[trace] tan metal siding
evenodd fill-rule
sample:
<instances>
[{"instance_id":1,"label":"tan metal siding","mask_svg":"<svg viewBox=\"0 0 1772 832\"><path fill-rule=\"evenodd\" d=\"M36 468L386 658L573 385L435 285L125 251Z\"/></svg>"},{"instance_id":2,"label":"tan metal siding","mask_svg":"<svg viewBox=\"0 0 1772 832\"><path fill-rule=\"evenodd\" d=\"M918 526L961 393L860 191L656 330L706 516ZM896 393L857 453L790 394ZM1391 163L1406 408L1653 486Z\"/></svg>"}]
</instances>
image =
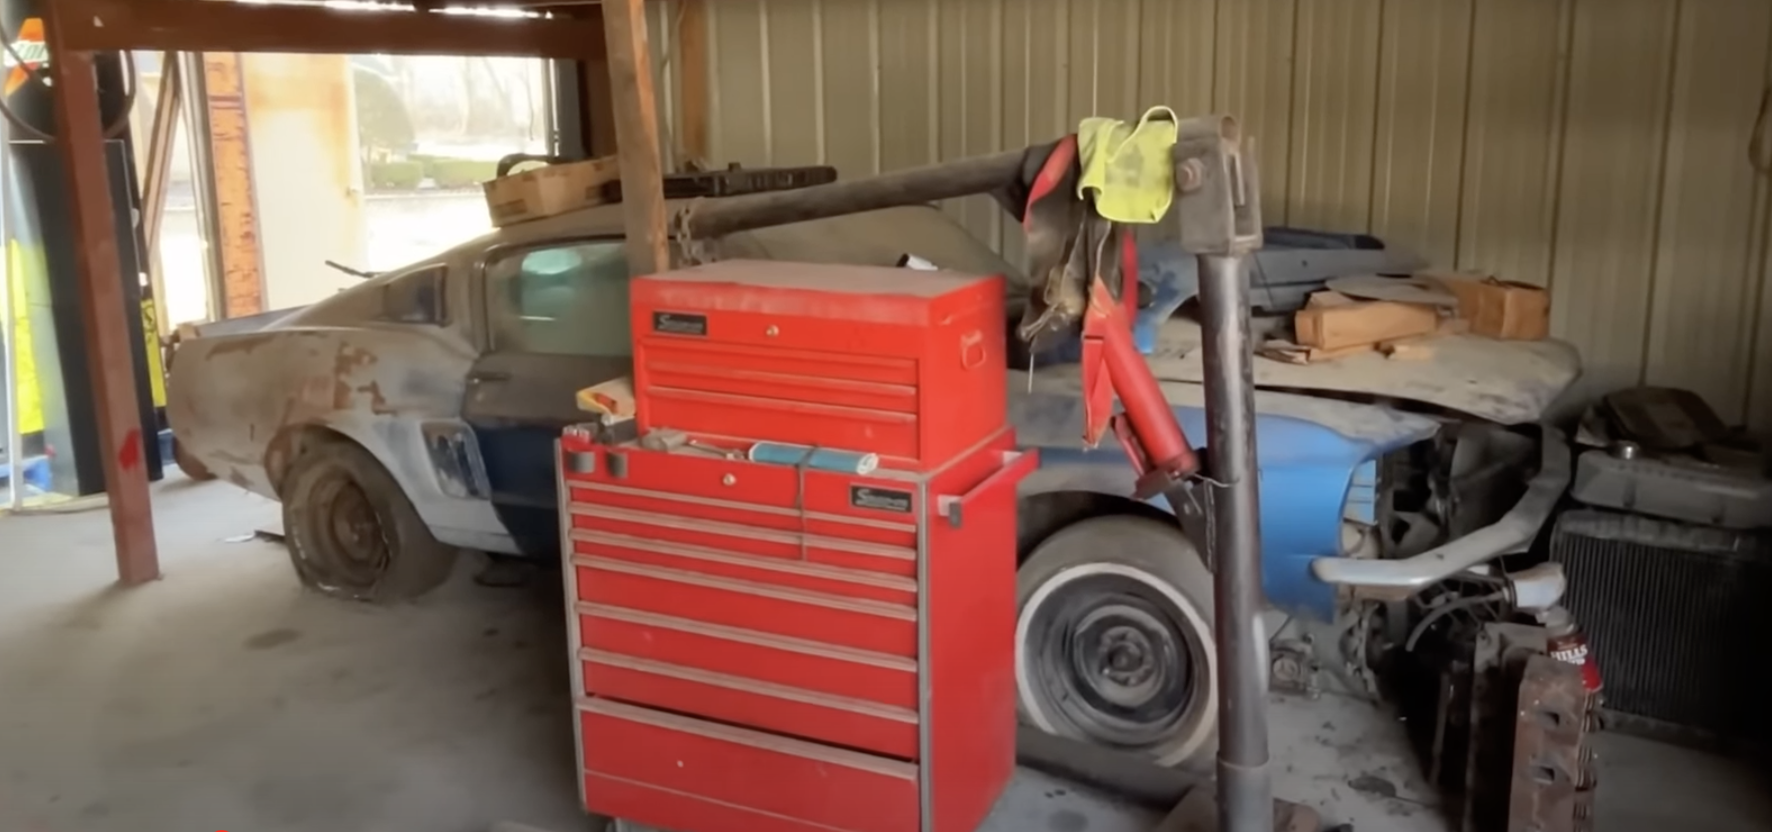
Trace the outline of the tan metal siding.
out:
<instances>
[{"instance_id":1,"label":"tan metal siding","mask_svg":"<svg viewBox=\"0 0 1772 832\"><path fill-rule=\"evenodd\" d=\"M1459 239L1471 43L1473 0L1428 3L1392 2L1385 5L1381 36L1371 231L1386 239L1407 240L1434 263L1455 263Z\"/></svg>"},{"instance_id":2,"label":"tan metal siding","mask_svg":"<svg viewBox=\"0 0 1772 832\"><path fill-rule=\"evenodd\" d=\"M720 0L708 4L714 158L756 164L830 163L852 176L1049 140L1091 113L1131 117L1150 104L1168 104L1184 115L1216 111L1239 115L1259 144L1269 221L1376 233L1446 266L1483 270L1552 289L1555 331L1583 349L1589 392L1640 382L1692 386L1730 420L1749 417L1772 428L1772 187L1748 164L1747 143L1772 57L1772 3L1760 0L991 0ZM1012 257L1020 255L1020 231L983 198L947 206L971 230Z\"/></svg>"},{"instance_id":3,"label":"tan metal siding","mask_svg":"<svg viewBox=\"0 0 1772 832\"><path fill-rule=\"evenodd\" d=\"M1745 137L1750 134L1765 74L1772 5L1762 0L1713 0L1683 4L1677 28L1677 60L1672 73L1672 105L1656 242L1654 291L1650 299L1644 374L1649 383L1690 387L1725 412L1737 412L1747 405L1756 321L1772 321L1757 306L1765 279L1758 261L1765 225L1765 179L1747 174ZM1771 361L1759 363L1761 397L1772 395Z\"/></svg>"}]
</instances>

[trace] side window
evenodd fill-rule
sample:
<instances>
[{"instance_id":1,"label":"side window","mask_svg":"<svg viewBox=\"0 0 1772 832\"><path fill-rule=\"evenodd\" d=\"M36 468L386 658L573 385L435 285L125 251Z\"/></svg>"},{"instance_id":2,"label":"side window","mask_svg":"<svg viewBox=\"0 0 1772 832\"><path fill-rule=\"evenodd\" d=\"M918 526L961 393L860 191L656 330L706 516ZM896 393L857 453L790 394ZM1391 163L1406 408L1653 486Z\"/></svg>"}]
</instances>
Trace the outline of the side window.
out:
<instances>
[{"instance_id":1,"label":"side window","mask_svg":"<svg viewBox=\"0 0 1772 832\"><path fill-rule=\"evenodd\" d=\"M486 277L488 315L493 351L612 357L628 356L631 352L629 326L628 269L621 241L591 241L514 252L489 264Z\"/></svg>"},{"instance_id":2,"label":"side window","mask_svg":"<svg viewBox=\"0 0 1772 832\"><path fill-rule=\"evenodd\" d=\"M445 266L434 266L395 277L382 287L381 318L388 321L416 324L443 324L448 322L448 311L446 301Z\"/></svg>"}]
</instances>

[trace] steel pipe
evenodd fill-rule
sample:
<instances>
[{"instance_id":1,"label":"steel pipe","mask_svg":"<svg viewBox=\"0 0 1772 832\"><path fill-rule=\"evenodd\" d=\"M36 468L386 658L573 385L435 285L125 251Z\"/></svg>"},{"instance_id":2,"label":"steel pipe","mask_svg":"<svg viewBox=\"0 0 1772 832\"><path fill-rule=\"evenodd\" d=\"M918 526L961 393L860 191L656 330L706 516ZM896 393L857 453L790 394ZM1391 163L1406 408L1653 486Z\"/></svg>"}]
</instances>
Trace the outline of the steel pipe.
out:
<instances>
[{"instance_id":1,"label":"steel pipe","mask_svg":"<svg viewBox=\"0 0 1772 832\"><path fill-rule=\"evenodd\" d=\"M1245 255L1201 254L1199 260L1199 296L1202 317L1207 466L1215 487L1208 544L1214 569L1215 625L1218 672L1219 744L1217 775L1220 827L1224 832L1272 832L1273 811L1266 708L1265 642L1260 621L1263 604L1252 342Z\"/></svg>"},{"instance_id":2,"label":"steel pipe","mask_svg":"<svg viewBox=\"0 0 1772 832\"><path fill-rule=\"evenodd\" d=\"M796 223L887 208L995 192L1016 187L1026 158L1044 159L1050 144L1033 148L947 162L850 181L842 181L793 190L746 195L694 203L678 211L676 224L695 238L712 238L747 230Z\"/></svg>"}]
</instances>

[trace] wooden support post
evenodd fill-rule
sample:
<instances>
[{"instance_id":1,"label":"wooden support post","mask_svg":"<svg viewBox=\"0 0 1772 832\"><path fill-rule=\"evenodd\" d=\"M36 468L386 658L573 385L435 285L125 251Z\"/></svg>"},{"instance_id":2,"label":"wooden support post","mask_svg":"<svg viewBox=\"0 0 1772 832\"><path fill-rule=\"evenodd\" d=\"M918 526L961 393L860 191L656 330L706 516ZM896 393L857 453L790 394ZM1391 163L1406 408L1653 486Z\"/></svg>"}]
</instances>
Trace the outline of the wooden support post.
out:
<instances>
[{"instance_id":1,"label":"wooden support post","mask_svg":"<svg viewBox=\"0 0 1772 832\"><path fill-rule=\"evenodd\" d=\"M621 173L627 255L631 275L649 274L667 269L669 262L667 217L663 191L663 174L653 77L646 28L644 0L604 0L602 8Z\"/></svg>"},{"instance_id":2,"label":"wooden support post","mask_svg":"<svg viewBox=\"0 0 1772 832\"><path fill-rule=\"evenodd\" d=\"M92 54L67 50L62 41L65 8L59 1L46 4L50 63L57 135L73 206L73 230L76 241L76 272L100 441L120 582L133 587L160 576L144 457L143 436L132 350L137 346L131 339L127 315L140 312L126 309L108 172Z\"/></svg>"},{"instance_id":3,"label":"wooden support post","mask_svg":"<svg viewBox=\"0 0 1772 832\"><path fill-rule=\"evenodd\" d=\"M680 121L679 126L680 162L689 161L706 164L710 162L710 117L707 8L705 0L677 0L682 4L677 16L676 46L677 80Z\"/></svg>"}]
</instances>

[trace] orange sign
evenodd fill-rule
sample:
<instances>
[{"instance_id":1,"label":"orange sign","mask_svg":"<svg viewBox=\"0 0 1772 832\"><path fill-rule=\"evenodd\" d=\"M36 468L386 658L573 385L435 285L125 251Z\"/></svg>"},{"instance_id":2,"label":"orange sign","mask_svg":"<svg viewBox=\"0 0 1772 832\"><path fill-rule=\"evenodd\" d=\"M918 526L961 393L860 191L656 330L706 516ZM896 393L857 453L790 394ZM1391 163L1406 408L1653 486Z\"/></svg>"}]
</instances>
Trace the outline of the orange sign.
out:
<instances>
[{"instance_id":1,"label":"orange sign","mask_svg":"<svg viewBox=\"0 0 1772 832\"><path fill-rule=\"evenodd\" d=\"M1 93L9 96L26 83L37 69L49 63L49 53L44 34L44 28L41 18L28 18L23 22L10 50L4 53L4 64L9 70Z\"/></svg>"}]
</instances>

